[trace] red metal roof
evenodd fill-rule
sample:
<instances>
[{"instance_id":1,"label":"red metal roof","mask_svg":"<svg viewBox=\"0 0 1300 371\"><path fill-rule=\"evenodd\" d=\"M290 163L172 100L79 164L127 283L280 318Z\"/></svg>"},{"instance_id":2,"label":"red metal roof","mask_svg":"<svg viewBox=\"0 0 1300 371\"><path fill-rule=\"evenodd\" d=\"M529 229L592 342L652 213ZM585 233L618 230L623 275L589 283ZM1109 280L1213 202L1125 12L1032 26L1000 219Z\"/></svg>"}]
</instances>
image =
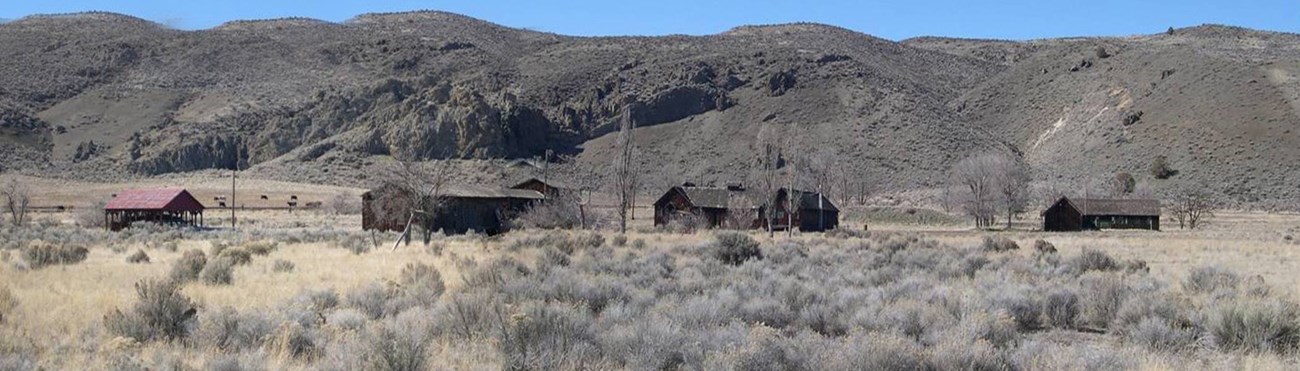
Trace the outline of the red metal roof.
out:
<instances>
[{"instance_id":1,"label":"red metal roof","mask_svg":"<svg viewBox=\"0 0 1300 371\"><path fill-rule=\"evenodd\" d=\"M205 208L186 190L179 188L164 188L162 189L142 189L128 190L118 193L116 197L110 200L105 206L105 210L160 210L177 212L178 211L201 211Z\"/></svg>"}]
</instances>

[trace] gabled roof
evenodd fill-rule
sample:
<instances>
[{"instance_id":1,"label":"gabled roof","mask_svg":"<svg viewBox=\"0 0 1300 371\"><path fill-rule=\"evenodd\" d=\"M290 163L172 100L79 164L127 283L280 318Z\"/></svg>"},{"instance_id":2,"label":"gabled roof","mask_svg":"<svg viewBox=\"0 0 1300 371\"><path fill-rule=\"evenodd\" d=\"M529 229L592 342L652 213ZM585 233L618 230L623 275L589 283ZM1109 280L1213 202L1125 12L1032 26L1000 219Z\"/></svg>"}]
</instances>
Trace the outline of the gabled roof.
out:
<instances>
[{"instance_id":1,"label":"gabled roof","mask_svg":"<svg viewBox=\"0 0 1300 371\"><path fill-rule=\"evenodd\" d=\"M540 183L554 189L569 190L575 190L579 187L575 187L565 182L554 180L556 179L549 179L545 181L535 177L531 177L517 182L509 188L516 189L532 182Z\"/></svg>"},{"instance_id":2,"label":"gabled roof","mask_svg":"<svg viewBox=\"0 0 1300 371\"><path fill-rule=\"evenodd\" d=\"M466 185L447 185L440 191L444 197L465 198L514 198L540 200L546 198L541 193L531 190L496 188Z\"/></svg>"},{"instance_id":3,"label":"gabled roof","mask_svg":"<svg viewBox=\"0 0 1300 371\"><path fill-rule=\"evenodd\" d=\"M795 189L794 192L799 210L813 210L836 211L840 211L828 198L821 194L816 192L804 191ZM783 188L778 192L784 192L788 189Z\"/></svg>"},{"instance_id":4,"label":"gabled roof","mask_svg":"<svg viewBox=\"0 0 1300 371\"><path fill-rule=\"evenodd\" d=\"M545 199L545 196L538 192L531 190L517 189L495 188L471 185L465 185L451 184L449 185L444 185L440 192L441 196L452 198L511 198L535 200ZM376 192L379 194L386 194L389 192L404 192L401 187L391 184L384 184L363 193L363 198L369 197Z\"/></svg>"},{"instance_id":5,"label":"gabled roof","mask_svg":"<svg viewBox=\"0 0 1300 371\"><path fill-rule=\"evenodd\" d=\"M1160 216L1160 201L1151 199L1070 199L1063 197L1062 199L1072 206L1083 215L1100 216L1098 215L1115 216Z\"/></svg>"},{"instance_id":6,"label":"gabled roof","mask_svg":"<svg viewBox=\"0 0 1300 371\"><path fill-rule=\"evenodd\" d=\"M162 188L160 189L141 189L127 190L119 193L105 205L105 210L152 210L177 212L182 211L202 211L205 207L186 190L179 188Z\"/></svg>"},{"instance_id":7,"label":"gabled roof","mask_svg":"<svg viewBox=\"0 0 1300 371\"><path fill-rule=\"evenodd\" d=\"M732 199L736 197L749 197L750 193L742 189L732 189L717 187L677 186L671 189L665 196L677 192L681 192L693 206L701 208L712 209L726 209L730 207ZM662 196L660 201L665 200Z\"/></svg>"}]
</instances>

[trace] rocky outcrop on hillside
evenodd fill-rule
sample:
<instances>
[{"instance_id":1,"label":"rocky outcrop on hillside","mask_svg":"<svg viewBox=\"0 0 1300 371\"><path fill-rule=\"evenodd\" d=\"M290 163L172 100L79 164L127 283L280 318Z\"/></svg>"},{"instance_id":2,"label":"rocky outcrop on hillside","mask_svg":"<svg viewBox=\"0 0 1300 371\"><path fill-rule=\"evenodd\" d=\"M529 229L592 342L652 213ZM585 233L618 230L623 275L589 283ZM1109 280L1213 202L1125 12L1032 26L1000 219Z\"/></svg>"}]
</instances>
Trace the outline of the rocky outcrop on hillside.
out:
<instances>
[{"instance_id":1,"label":"rocky outcrop on hillside","mask_svg":"<svg viewBox=\"0 0 1300 371\"><path fill-rule=\"evenodd\" d=\"M0 24L0 151L8 168L78 175L103 174L149 175L217 168L276 168L276 173L342 182L365 175L364 165L386 156L433 160L534 158L550 151L570 160L572 174L594 183L613 155L610 135L625 116L635 123L642 164L653 187L688 180L704 183L747 180L758 140L779 138L807 161L830 163L852 177L869 179L884 189L941 185L951 164L975 152L1003 151L1025 157L1039 180L1079 184L1125 172L1162 187L1208 186L1226 196L1246 201L1299 197L1300 149L1300 36L1208 25L1149 36L1016 41L923 38L894 42L820 24L747 26L710 36L622 37L573 37L509 28L441 11L363 15L342 24L299 18L233 22L205 31L177 31L131 17L108 13L35 16ZM1155 156L1164 156L1180 170L1172 179L1154 179L1141 173Z\"/></svg>"}]
</instances>

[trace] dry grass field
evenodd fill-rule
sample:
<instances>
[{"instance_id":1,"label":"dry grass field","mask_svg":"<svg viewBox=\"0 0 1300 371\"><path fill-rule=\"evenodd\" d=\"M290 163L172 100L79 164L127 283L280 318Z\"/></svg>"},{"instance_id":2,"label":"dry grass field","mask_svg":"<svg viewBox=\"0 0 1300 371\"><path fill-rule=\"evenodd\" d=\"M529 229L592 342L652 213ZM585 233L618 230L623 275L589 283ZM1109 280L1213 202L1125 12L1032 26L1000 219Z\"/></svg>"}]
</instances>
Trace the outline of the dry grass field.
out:
<instances>
[{"instance_id":1,"label":"dry grass field","mask_svg":"<svg viewBox=\"0 0 1300 371\"><path fill-rule=\"evenodd\" d=\"M30 227L0 229L0 369L898 369L1296 369L1300 334L1295 299L1300 296L1299 216L1224 211L1202 230L1182 231L1169 219L1164 232L1047 233L1030 231L1032 219L1007 232L978 232L959 225L847 220L844 226L869 224L872 231L737 237L705 231L683 234L653 230L647 208L626 237L609 232L515 231L502 236L453 236L391 249L394 236L360 233L358 215L337 215L320 210L244 212L239 230L190 231L142 230L114 233L76 227L74 213L40 213ZM205 252L207 265L161 297L188 299L150 311L195 309L195 314L174 322L112 319L115 310L134 317L145 302L136 283L171 278L194 250ZM38 201L87 206L86 198L124 186L40 181ZM290 194L323 198L354 189L249 181L249 194ZM87 247L85 257L38 267L26 253L34 245ZM202 194L220 192L220 178L132 185L184 184ZM247 264L231 263L227 282L206 272L238 257L220 249L250 252ZM1007 237L1021 247L1017 251L990 251L987 236ZM1049 255L1034 252L1036 239L1052 243L1059 251ZM147 264L127 261L138 250L149 256Z\"/></svg>"}]
</instances>

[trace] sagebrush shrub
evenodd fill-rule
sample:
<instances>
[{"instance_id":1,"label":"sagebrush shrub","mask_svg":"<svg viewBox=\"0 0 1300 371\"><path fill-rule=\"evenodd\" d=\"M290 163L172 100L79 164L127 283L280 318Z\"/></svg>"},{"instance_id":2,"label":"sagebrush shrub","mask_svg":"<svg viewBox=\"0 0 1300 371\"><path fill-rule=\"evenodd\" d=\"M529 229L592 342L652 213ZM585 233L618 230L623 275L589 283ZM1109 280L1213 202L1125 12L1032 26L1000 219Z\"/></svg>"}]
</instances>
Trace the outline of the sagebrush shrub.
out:
<instances>
[{"instance_id":1,"label":"sagebrush shrub","mask_svg":"<svg viewBox=\"0 0 1300 371\"><path fill-rule=\"evenodd\" d=\"M1288 353L1294 351L1300 343L1300 311L1295 303L1276 299L1224 301L1209 310L1208 317L1204 325L1216 344L1226 350L1234 351L1269 352Z\"/></svg>"},{"instance_id":2,"label":"sagebrush shrub","mask_svg":"<svg viewBox=\"0 0 1300 371\"><path fill-rule=\"evenodd\" d=\"M203 283L210 285L228 285L233 283L233 270L236 264L232 258L228 257L221 257L205 265L199 275Z\"/></svg>"},{"instance_id":3,"label":"sagebrush shrub","mask_svg":"<svg viewBox=\"0 0 1300 371\"><path fill-rule=\"evenodd\" d=\"M750 259L762 259L763 255L759 247L759 243L746 234L738 232L721 232L715 235L715 240L713 244L713 254L715 258L727 264L734 265L739 265Z\"/></svg>"},{"instance_id":4,"label":"sagebrush shrub","mask_svg":"<svg viewBox=\"0 0 1300 371\"><path fill-rule=\"evenodd\" d=\"M227 259L234 265L245 265L251 263L252 257L251 253L241 248L227 248L220 252L220 254L215 255L219 259Z\"/></svg>"},{"instance_id":5,"label":"sagebrush shrub","mask_svg":"<svg viewBox=\"0 0 1300 371\"><path fill-rule=\"evenodd\" d=\"M1090 271L1114 271L1120 268L1119 264L1111 257L1102 251L1084 248L1080 254L1069 261L1069 264L1073 267L1081 274Z\"/></svg>"},{"instance_id":6,"label":"sagebrush shrub","mask_svg":"<svg viewBox=\"0 0 1300 371\"><path fill-rule=\"evenodd\" d=\"M6 323L12 316L16 307L18 306L19 302L10 289L6 286L0 286L0 324Z\"/></svg>"},{"instance_id":7,"label":"sagebrush shrub","mask_svg":"<svg viewBox=\"0 0 1300 371\"><path fill-rule=\"evenodd\" d=\"M498 339L504 367L508 369L531 369L544 370L570 368L583 362L575 362L584 359L597 348L592 331L592 320L587 311L572 306L557 304L530 304L516 314L512 315Z\"/></svg>"},{"instance_id":8,"label":"sagebrush shrub","mask_svg":"<svg viewBox=\"0 0 1300 371\"><path fill-rule=\"evenodd\" d=\"M1195 345L1197 333L1195 329L1178 325L1162 318L1154 317L1145 317L1133 327L1125 332L1126 339L1131 342L1156 351L1172 352L1190 349Z\"/></svg>"},{"instance_id":9,"label":"sagebrush shrub","mask_svg":"<svg viewBox=\"0 0 1300 371\"><path fill-rule=\"evenodd\" d=\"M395 318L375 327L368 337L365 357L366 363L366 369L384 371L411 371L426 370L429 360L426 354L431 342L431 333L427 318L429 314L417 311L403 312Z\"/></svg>"},{"instance_id":10,"label":"sagebrush shrub","mask_svg":"<svg viewBox=\"0 0 1300 371\"><path fill-rule=\"evenodd\" d=\"M1113 273L1091 272L1080 277L1082 302L1083 306L1081 314L1085 323L1100 328L1108 328L1124 302L1128 299L1132 292L1120 274Z\"/></svg>"},{"instance_id":11,"label":"sagebrush shrub","mask_svg":"<svg viewBox=\"0 0 1300 371\"><path fill-rule=\"evenodd\" d=\"M383 317L390 297L389 292L381 285L377 283L372 283L355 288L348 292L346 296L347 305L364 313L372 319L378 319Z\"/></svg>"},{"instance_id":12,"label":"sagebrush shrub","mask_svg":"<svg viewBox=\"0 0 1300 371\"><path fill-rule=\"evenodd\" d=\"M38 269L53 265L69 265L78 263L85 260L89 252L85 247L69 245L58 245L39 240L29 242L23 250L23 256L29 267L33 269Z\"/></svg>"},{"instance_id":13,"label":"sagebrush shrub","mask_svg":"<svg viewBox=\"0 0 1300 371\"><path fill-rule=\"evenodd\" d=\"M1072 291L1064 289L1059 289L1052 292L1048 295L1043 308L1044 317L1047 319L1049 325L1059 328L1073 328L1075 321L1079 314L1079 296Z\"/></svg>"},{"instance_id":14,"label":"sagebrush shrub","mask_svg":"<svg viewBox=\"0 0 1300 371\"><path fill-rule=\"evenodd\" d=\"M445 284L439 271L433 266L421 263L408 263L402 270L399 277L399 282L404 295L423 305L432 306L445 291Z\"/></svg>"},{"instance_id":15,"label":"sagebrush shrub","mask_svg":"<svg viewBox=\"0 0 1300 371\"><path fill-rule=\"evenodd\" d=\"M180 282L188 282L198 279L200 274L203 270L207 263L206 255L201 250L195 249L191 249L182 254L181 258L174 263L172 268L169 273L169 277L173 280Z\"/></svg>"},{"instance_id":16,"label":"sagebrush shrub","mask_svg":"<svg viewBox=\"0 0 1300 371\"><path fill-rule=\"evenodd\" d=\"M104 323L109 333L143 342L155 340L164 340L181 339L188 335L188 323L197 311L191 300L179 292L179 285L176 281L147 279L135 284L137 300L126 312L116 309L105 316Z\"/></svg>"},{"instance_id":17,"label":"sagebrush shrub","mask_svg":"<svg viewBox=\"0 0 1300 371\"><path fill-rule=\"evenodd\" d=\"M335 240L333 243L334 246L348 250L354 254L359 255L370 251L372 246L372 242L368 240L363 236L355 235L349 235Z\"/></svg>"},{"instance_id":18,"label":"sagebrush shrub","mask_svg":"<svg viewBox=\"0 0 1300 371\"><path fill-rule=\"evenodd\" d=\"M278 249L278 242L272 241L263 241L248 244L243 247L244 250L254 255L260 255L265 256Z\"/></svg>"},{"instance_id":19,"label":"sagebrush shrub","mask_svg":"<svg viewBox=\"0 0 1300 371\"><path fill-rule=\"evenodd\" d=\"M126 261L129 263L135 264L150 263L150 258L142 249L138 249L137 251L126 257Z\"/></svg>"},{"instance_id":20,"label":"sagebrush shrub","mask_svg":"<svg viewBox=\"0 0 1300 371\"><path fill-rule=\"evenodd\" d=\"M191 339L201 346L223 350L251 350L260 348L276 327L273 321L256 311L242 313L230 307L225 307L218 310L206 312L198 317L198 325Z\"/></svg>"},{"instance_id":21,"label":"sagebrush shrub","mask_svg":"<svg viewBox=\"0 0 1300 371\"><path fill-rule=\"evenodd\" d=\"M273 353L285 358L312 360L319 354L320 350L317 344L317 338L315 334L297 322L284 322L274 331L270 334L266 342L266 347Z\"/></svg>"},{"instance_id":22,"label":"sagebrush shrub","mask_svg":"<svg viewBox=\"0 0 1300 371\"><path fill-rule=\"evenodd\" d=\"M986 252L1001 252L1018 250L1020 245L1008 238L1000 236L984 236L981 246L981 249Z\"/></svg>"},{"instance_id":23,"label":"sagebrush shrub","mask_svg":"<svg viewBox=\"0 0 1300 371\"><path fill-rule=\"evenodd\" d=\"M277 259L273 262L272 269L273 272L291 272L295 269L295 265L291 262L286 260L281 259Z\"/></svg>"},{"instance_id":24,"label":"sagebrush shrub","mask_svg":"<svg viewBox=\"0 0 1300 371\"><path fill-rule=\"evenodd\" d=\"M1185 291L1192 293L1213 293L1222 290L1236 290L1239 283L1240 279L1235 273L1216 266L1206 266L1193 269L1184 280L1182 285Z\"/></svg>"},{"instance_id":25,"label":"sagebrush shrub","mask_svg":"<svg viewBox=\"0 0 1300 371\"><path fill-rule=\"evenodd\" d=\"M626 236L621 234L619 235L614 236L612 242L614 246L618 247L622 247L626 245L628 240Z\"/></svg>"}]
</instances>

